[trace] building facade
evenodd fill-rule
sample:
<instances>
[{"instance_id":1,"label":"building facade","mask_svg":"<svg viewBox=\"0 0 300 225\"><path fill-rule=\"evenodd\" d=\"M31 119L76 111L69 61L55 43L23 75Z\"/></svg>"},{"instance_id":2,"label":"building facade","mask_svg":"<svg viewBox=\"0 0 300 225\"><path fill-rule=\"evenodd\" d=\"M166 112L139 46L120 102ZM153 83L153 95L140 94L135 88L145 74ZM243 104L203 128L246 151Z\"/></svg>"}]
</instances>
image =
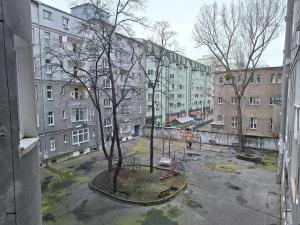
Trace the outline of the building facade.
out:
<instances>
[{"instance_id":1,"label":"building facade","mask_svg":"<svg viewBox=\"0 0 300 225\"><path fill-rule=\"evenodd\" d=\"M34 98L34 80L32 63L31 19L30 10L30 0L9 0L11 1L0 0L0 107L0 115L1 113L0 125L0 225L42 225L41 200L41 190L39 160L39 140L36 125L36 114Z\"/></svg>"},{"instance_id":2,"label":"building facade","mask_svg":"<svg viewBox=\"0 0 300 225\"><path fill-rule=\"evenodd\" d=\"M192 116L200 116L211 111L212 103L212 75L211 68L177 53L170 52L168 55L168 59L165 59L165 64L162 69L155 96L155 126L164 126L168 125L177 118ZM146 124L151 120L151 109L152 89L150 85L150 88L146 78L145 81L146 116ZM155 80L155 70L156 68L153 56L149 55L145 55L145 67L149 78ZM144 40L144 44L146 48L150 43Z\"/></svg>"},{"instance_id":3,"label":"building facade","mask_svg":"<svg viewBox=\"0 0 300 225\"><path fill-rule=\"evenodd\" d=\"M57 63L54 58L47 54L47 48L55 44L72 52L81 46L83 37L79 32L81 22L87 17L85 12L91 10L90 5L86 4L72 8L70 14L36 1L32 1L32 27L35 80L35 89L36 93L35 97L37 108L37 125L40 138L41 159L44 161L56 162L57 160L88 153L93 150L97 150L100 143L99 126L98 114L93 105L84 86L79 82L75 80L70 81L70 76L62 70L53 69L53 64ZM144 122L143 113L144 109L142 101L142 85L143 83L140 68L136 64L131 70L132 76L125 87L132 90L121 103L118 109L120 126L120 136L125 140L140 135L141 129ZM119 51L122 56L115 60L118 65L120 74L128 69L129 66L126 57L130 48L134 45L138 52L142 47L141 43L120 34L116 34L116 37ZM102 106L105 142L109 144L112 133L112 106L110 100L105 94L101 92L99 101ZM111 88L111 84L103 77L98 81L108 92ZM67 59L62 62L68 68L74 72L75 66ZM91 63L87 61L82 63L83 68L87 70L93 70ZM117 88L119 92L123 86L124 82L121 75L117 82ZM101 61L103 69L108 67L104 57Z\"/></svg>"},{"instance_id":4,"label":"building facade","mask_svg":"<svg viewBox=\"0 0 300 225\"><path fill-rule=\"evenodd\" d=\"M279 133L279 127L280 121L279 117L281 105L282 67L267 67L263 68L259 68L255 70L253 77L250 81L248 86L241 101L243 128L244 135L268 137L272 137L277 138ZM226 79L223 72L216 72L214 75L214 109L213 118L214 122L210 125L212 130L224 133L237 134L238 130L237 113L236 106L237 100L235 96L233 88ZM239 74L237 71L232 73L238 81Z\"/></svg>"},{"instance_id":5,"label":"building facade","mask_svg":"<svg viewBox=\"0 0 300 225\"><path fill-rule=\"evenodd\" d=\"M299 18L300 14L300 0L287 0L286 31L283 67L284 82L282 90L283 101L282 102L282 112L281 128L279 146L279 161L278 172L282 187L281 202L281 206L282 224L287 225L300 224L300 209L299 205L300 181L300 156L299 152L300 148L300 72L299 47L300 39L299 34L300 30L299 26L300 22Z\"/></svg>"}]
</instances>

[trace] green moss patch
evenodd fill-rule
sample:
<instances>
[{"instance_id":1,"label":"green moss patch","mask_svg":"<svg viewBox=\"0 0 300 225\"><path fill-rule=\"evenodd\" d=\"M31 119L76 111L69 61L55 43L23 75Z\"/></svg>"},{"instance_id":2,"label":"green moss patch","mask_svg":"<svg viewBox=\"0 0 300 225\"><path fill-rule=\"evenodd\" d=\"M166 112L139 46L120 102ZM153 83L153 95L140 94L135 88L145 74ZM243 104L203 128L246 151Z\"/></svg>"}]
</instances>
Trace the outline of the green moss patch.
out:
<instances>
[{"instance_id":1,"label":"green moss patch","mask_svg":"<svg viewBox=\"0 0 300 225\"><path fill-rule=\"evenodd\" d=\"M42 201L42 211L44 215L46 215L50 213L54 210L56 210L56 205L60 202L62 197L64 197L68 195L68 191L66 190L70 190L71 186L77 183L88 182L88 178L87 177L77 176L71 172L67 170L63 169L59 169L52 167L47 167L43 169L46 170L44 173L51 174L51 176L47 176L42 182L42 192L43 196Z\"/></svg>"},{"instance_id":2,"label":"green moss patch","mask_svg":"<svg viewBox=\"0 0 300 225\"><path fill-rule=\"evenodd\" d=\"M257 167L257 168L265 170L274 171L276 171L277 167L276 163L277 161L277 157L278 157L277 153L271 152L269 153L265 153L265 154L262 159L261 165Z\"/></svg>"},{"instance_id":3,"label":"green moss patch","mask_svg":"<svg viewBox=\"0 0 300 225\"><path fill-rule=\"evenodd\" d=\"M155 168L154 169L153 173L150 173L149 167L145 166L141 166L141 169L139 169L134 172L128 167L124 166L122 169L118 177L117 182L117 186L118 192L112 194L112 187L111 183L109 179L110 175L105 170L97 176L95 178L91 183L93 187L102 192L107 193L121 200L137 202L146 202L158 201L172 195L177 193L181 188L185 186L186 182L185 177L179 174L173 175L166 179L160 181L160 177L169 172L167 171ZM160 194L165 191L166 191L165 196ZM129 195L124 195L124 192Z\"/></svg>"},{"instance_id":4,"label":"green moss patch","mask_svg":"<svg viewBox=\"0 0 300 225\"><path fill-rule=\"evenodd\" d=\"M231 173L237 172L239 168L236 164L230 163L211 163L207 164L209 168L210 168L217 171Z\"/></svg>"},{"instance_id":5,"label":"green moss patch","mask_svg":"<svg viewBox=\"0 0 300 225\"><path fill-rule=\"evenodd\" d=\"M146 151L145 152L146 146L145 147L146 141L146 139L144 138L140 138L130 151L129 154L129 156L132 156L145 153Z\"/></svg>"}]
</instances>

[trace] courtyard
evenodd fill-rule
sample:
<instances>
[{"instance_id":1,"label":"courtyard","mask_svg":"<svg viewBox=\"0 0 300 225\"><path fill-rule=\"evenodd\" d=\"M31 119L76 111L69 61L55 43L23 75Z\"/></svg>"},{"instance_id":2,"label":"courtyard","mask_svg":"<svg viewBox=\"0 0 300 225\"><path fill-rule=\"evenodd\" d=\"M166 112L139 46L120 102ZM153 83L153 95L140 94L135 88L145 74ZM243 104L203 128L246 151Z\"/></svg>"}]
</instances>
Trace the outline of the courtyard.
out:
<instances>
[{"instance_id":1,"label":"courtyard","mask_svg":"<svg viewBox=\"0 0 300 225\"><path fill-rule=\"evenodd\" d=\"M275 164L276 160L276 153L264 152L255 152L265 161L264 165L237 159L235 150L228 147L207 145L198 146L194 144L191 152L187 151L185 153L188 160L184 164L187 180L187 187L170 201L160 205L152 206L143 206L124 203L94 192L89 188L88 183L99 173L107 168L107 163L101 151L95 152L41 169L42 178L43 212L43 224L50 225L82 225L86 224L93 225L203 225L277 225L280 221L280 198L279 193L280 187L276 182ZM148 164L148 146L149 140L142 138L122 143L125 162L136 156L144 164ZM175 152L176 157L183 157L186 143L172 141L170 146L172 156ZM162 154L162 140L155 139L155 164L157 165ZM168 143L165 141L165 154L168 153Z\"/></svg>"}]
</instances>

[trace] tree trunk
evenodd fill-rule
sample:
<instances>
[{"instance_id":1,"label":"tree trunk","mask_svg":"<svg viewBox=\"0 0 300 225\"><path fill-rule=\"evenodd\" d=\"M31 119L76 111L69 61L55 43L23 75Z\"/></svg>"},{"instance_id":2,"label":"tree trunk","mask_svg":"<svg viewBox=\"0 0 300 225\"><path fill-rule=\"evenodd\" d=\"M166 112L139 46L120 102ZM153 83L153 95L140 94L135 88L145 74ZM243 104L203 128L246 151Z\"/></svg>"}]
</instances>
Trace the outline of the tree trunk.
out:
<instances>
[{"instance_id":1,"label":"tree trunk","mask_svg":"<svg viewBox=\"0 0 300 225\"><path fill-rule=\"evenodd\" d=\"M108 171L110 174L113 170L113 158L111 157L109 157L107 161L108 161Z\"/></svg>"},{"instance_id":2,"label":"tree trunk","mask_svg":"<svg viewBox=\"0 0 300 225\"><path fill-rule=\"evenodd\" d=\"M152 108L151 111L152 109L151 120L151 125L150 142L150 173L153 173L153 167L154 161L153 163L154 147L154 134L155 118L155 109L154 105L155 101L154 96L155 91L153 88L152 99L152 105L151 103Z\"/></svg>"},{"instance_id":3,"label":"tree trunk","mask_svg":"<svg viewBox=\"0 0 300 225\"><path fill-rule=\"evenodd\" d=\"M241 102L241 97L239 96L237 96L237 112L238 128L238 135L239 143L238 150L242 152L243 151L244 151L243 147L244 147L243 128L242 123L242 119Z\"/></svg>"}]
</instances>

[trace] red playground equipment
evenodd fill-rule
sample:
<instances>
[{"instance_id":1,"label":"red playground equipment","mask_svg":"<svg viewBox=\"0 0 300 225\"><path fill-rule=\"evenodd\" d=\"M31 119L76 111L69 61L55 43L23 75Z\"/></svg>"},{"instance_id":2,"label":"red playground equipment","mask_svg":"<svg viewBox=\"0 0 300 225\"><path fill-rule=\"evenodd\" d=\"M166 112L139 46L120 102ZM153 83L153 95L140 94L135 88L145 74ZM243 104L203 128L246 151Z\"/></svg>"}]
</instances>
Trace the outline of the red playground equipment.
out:
<instances>
[{"instance_id":1,"label":"red playground equipment","mask_svg":"<svg viewBox=\"0 0 300 225\"><path fill-rule=\"evenodd\" d=\"M170 170L171 171L169 171L164 175L160 177L160 179L161 181L168 178L174 174L176 170L177 166L177 162L174 162Z\"/></svg>"}]
</instances>

